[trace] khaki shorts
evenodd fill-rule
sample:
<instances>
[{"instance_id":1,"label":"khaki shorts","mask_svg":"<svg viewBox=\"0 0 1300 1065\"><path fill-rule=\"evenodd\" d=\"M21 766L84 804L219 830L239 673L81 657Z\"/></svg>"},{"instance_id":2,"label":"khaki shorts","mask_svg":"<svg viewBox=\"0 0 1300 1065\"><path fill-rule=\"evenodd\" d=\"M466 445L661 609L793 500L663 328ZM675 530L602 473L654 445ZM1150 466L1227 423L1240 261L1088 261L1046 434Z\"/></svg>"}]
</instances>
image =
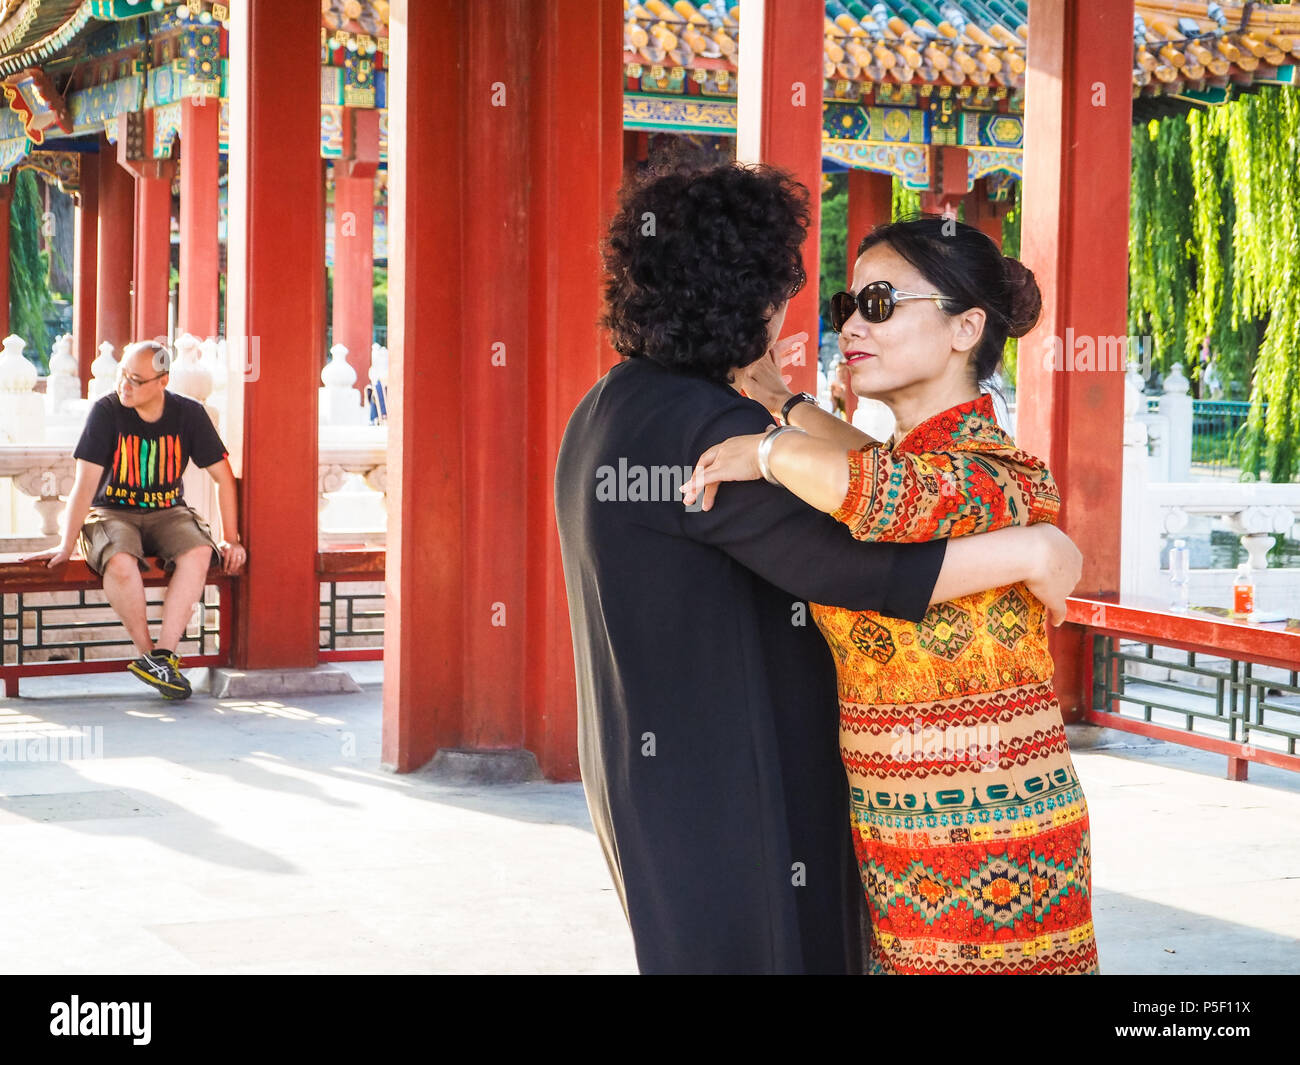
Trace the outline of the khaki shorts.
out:
<instances>
[{"instance_id":1,"label":"khaki shorts","mask_svg":"<svg viewBox=\"0 0 1300 1065\"><path fill-rule=\"evenodd\" d=\"M109 560L119 552L131 553L138 561L141 572L149 568L143 560L147 557L159 557L166 572L172 572L178 556L198 546L207 545L212 548L212 564L221 565L219 548L207 523L186 505L158 509L92 508L82 527L79 540L80 548L89 568L101 577Z\"/></svg>"}]
</instances>

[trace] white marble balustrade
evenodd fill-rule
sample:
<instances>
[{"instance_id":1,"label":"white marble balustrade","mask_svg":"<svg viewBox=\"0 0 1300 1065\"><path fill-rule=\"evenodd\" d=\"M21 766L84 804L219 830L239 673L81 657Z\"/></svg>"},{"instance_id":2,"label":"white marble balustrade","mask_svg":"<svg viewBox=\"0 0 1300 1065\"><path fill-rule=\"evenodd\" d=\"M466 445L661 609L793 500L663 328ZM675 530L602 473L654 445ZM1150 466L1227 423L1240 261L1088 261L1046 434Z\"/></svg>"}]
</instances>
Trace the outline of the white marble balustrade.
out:
<instances>
[{"instance_id":1,"label":"white marble balustrade","mask_svg":"<svg viewBox=\"0 0 1300 1065\"><path fill-rule=\"evenodd\" d=\"M44 398L35 392L37 369L24 356L22 338L9 337L0 356L0 410L8 434L0 433L0 553L33 550L52 545L58 535L59 521L76 472L72 452L90 402L114 388L117 366L113 346L105 342L92 366L91 400L82 399L69 337L57 337L51 358L51 373ZM319 524L322 541L383 543L386 521L386 425L367 425L361 391L353 387L356 375L346 363L346 349L337 345L331 362L322 373L322 393L329 392L328 409L340 415L337 420L322 418L319 451ZM220 433L225 420L227 373L225 340L202 340L186 334L176 339L169 389L202 402ZM185 499L222 535L214 483L203 471L191 466L185 474ZM372 346L370 383L387 384L388 349Z\"/></svg>"},{"instance_id":2,"label":"white marble balustrade","mask_svg":"<svg viewBox=\"0 0 1300 1065\"><path fill-rule=\"evenodd\" d=\"M1290 536L1300 524L1300 483L1285 484L1190 481L1164 481L1153 479L1148 440L1149 420L1139 417L1146 403L1132 380L1126 386L1120 594L1170 598L1169 571L1160 567L1163 548L1189 529L1195 519L1209 518L1214 526L1238 535L1251 560L1258 610L1300 616L1300 568L1268 568L1266 555L1279 537ZM1189 579L1189 593L1192 604L1230 606L1235 569L1192 568Z\"/></svg>"}]
</instances>

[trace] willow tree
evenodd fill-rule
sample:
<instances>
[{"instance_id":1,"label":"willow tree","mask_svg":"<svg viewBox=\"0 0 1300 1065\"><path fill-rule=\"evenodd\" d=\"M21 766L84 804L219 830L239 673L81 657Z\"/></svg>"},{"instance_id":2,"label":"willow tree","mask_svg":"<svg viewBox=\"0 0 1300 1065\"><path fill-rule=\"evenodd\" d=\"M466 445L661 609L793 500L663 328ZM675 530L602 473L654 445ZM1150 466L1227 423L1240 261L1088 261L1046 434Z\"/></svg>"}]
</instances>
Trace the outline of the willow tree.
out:
<instances>
[{"instance_id":1,"label":"willow tree","mask_svg":"<svg viewBox=\"0 0 1300 1065\"><path fill-rule=\"evenodd\" d=\"M1223 121L1227 128L1227 159L1235 195L1236 213L1232 228L1233 277L1232 317L1267 318L1254 368L1250 411L1240 444L1242 472L1255 477L1266 469L1274 481L1288 481L1296 474L1300 456L1300 220L1300 100L1295 91L1265 86L1259 93L1238 100Z\"/></svg>"},{"instance_id":2,"label":"willow tree","mask_svg":"<svg viewBox=\"0 0 1300 1065\"><path fill-rule=\"evenodd\" d=\"M1200 344L1208 337L1223 381L1250 382L1251 408L1236 446L1243 477L1254 478L1266 471L1275 481L1292 480L1300 464L1300 222L1295 209L1300 200L1300 98L1291 88L1264 86L1225 105L1137 126L1133 137L1129 255L1129 332L1152 336L1156 365L1163 369L1183 360L1197 370Z\"/></svg>"},{"instance_id":3,"label":"willow tree","mask_svg":"<svg viewBox=\"0 0 1300 1065\"><path fill-rule=\"evenodd\" d=\"M1179 115L1137 127L1133 141L1129 251L1129 334L1151 337L1154 365L1162 371L1186 359L1189 345L1186 313L1193 273L1188 251L1192 235L1189 207L1193 194L1186 119Z\"/></svg>"},{"instance_id":4,"label":"willow tree","mask_svg":"<svg viewBox=\"0 0 1300 1065\"><path fill-rule=\"evenodd\" d=\"M49 339L46 318L54 310L48 284L48 255L40 249L40 227L44 209L36 175L29 169L18 170L11 203L10 226L10 332L22 337L27 343L26 355L44 370L48 363Z\"/></svg>"}]
</instances>

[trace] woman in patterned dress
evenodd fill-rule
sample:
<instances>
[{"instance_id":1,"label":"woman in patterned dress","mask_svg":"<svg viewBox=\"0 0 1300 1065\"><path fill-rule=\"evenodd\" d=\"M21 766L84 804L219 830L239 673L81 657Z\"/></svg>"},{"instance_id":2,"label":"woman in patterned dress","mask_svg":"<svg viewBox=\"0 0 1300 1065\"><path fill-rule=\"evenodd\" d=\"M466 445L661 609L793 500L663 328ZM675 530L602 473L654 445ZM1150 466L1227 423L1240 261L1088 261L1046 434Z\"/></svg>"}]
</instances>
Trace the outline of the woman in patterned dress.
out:
<instances>
[{"instance_id":1,"label":"woman in patterned dress","mask_svg":"<svg viewBox=\"0 0 1300 1065\"><path fill-rule=\"evenodd\" d=\"M867 971L890 974L1097 974L1099 969L1091 912L1091 864L1088 810L1070 754L1053 686L1044 607L1021 583L933 606L919 624L813 603L812 614L832 649L838 672L842 759L850 781L855 847L871 922ZM845 524L857 539L911 541L968 535L1013 524L1056 520L1060 497L1044 463L1019 449L998 425L991 399L978 388L996 369L1007 336L1022 336L1036 323L1042 302L1032 274L974 227L938 218L918 218L877 228L862 241L854 272L854 293L835 296L831 313L856 394L883 399L895 413L897 431L883 445L806 401L787 408L791 429L768 442L762 471L758 436L734 437L703 454L685 491L688 504L702 491L707 509L719 482L767 476ZM776 411L791 397L772 361L765 358L747 373L745 392Z\"/></svg>"}]
</instances>

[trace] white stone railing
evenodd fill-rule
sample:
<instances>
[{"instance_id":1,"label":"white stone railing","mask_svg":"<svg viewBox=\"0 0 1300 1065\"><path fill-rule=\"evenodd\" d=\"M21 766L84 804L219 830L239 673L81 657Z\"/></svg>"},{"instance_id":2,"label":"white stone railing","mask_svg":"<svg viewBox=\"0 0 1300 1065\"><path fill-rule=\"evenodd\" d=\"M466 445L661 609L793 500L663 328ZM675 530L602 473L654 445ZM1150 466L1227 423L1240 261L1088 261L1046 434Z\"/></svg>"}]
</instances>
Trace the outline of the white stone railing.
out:
<instances>
[{"instance_id":1,"label":"white stone railing","mask_svg":"<svg viewBox=\"0 0 1300 1065\"><path fill-rule=\"evenodd\" d=\"M367 427L354 431L353 439L323 439L320 443L318 477L321 529L326 538L347 539L361 534L380 539L385 526L387 428ZM0 444L0 483L7 481L16 491L19 500L7 528L0 529L0 552L37 549L45 539L51 547L59 533L59 521L75 478L75 463L68 444ZM196 491L213 484L201 471L190 470L203 480L185 486L186 500L197 510L204 511ZM349 484L355 474L365 487ZM23 499L31 509L25 514L21 513ZM204 515L210 522L219 516L210 512ZM363 431L370 439L356 439Z\"/></svg>"},{"instance_id":2,"label":"white stone railing","mask_svg":"<svg viewBox=\"0 0 1300 1065\"><path fill-rule=\"evenodd\" d=\"M1126 386L1121 561L1121 595L1170 597L1169 569L1160 567L1163 548L1188 530L1195 518L1208 518L1220 528L1238 535L1251 561L1258 610L1268 612L1281 611L1300 616L1300 568L1268 568L1266 555L1278 538L1288 536L1300 523L1300 484L1163 481L1153 479L1148 442L1149 423L1138 415L1144 412L1144 400L1132 381ZM1193 605L1230 605L1235 570L1223 568L1192 568L1189 577L1189 596Z\"/></svg>"},{"instance_id":3,"label":"white stone railing","mask_svg":"<svg viewBox=\"0 0 1300 1065\"><path fill-rule=\"evenodd\" d=\"M22 524L22 528L12 527L6 530L8 537L23 536L52 537L58 535L58 521L64 505L64 497L71 493L75 472L75 465L70 448L64 445L32 445L0 444L0 480L8 480L16 491L31 501L36 518L35 528L30 519Z\"/></svg>"},{"instance_id":4,"label":"white stone railing","mask_svg":"<svg viewBox=\"0 0 1300 1065\"><path fill-rule=\"evenodd\" d=\"M54 544L60 518L75 477L75 463L71 454L90 402L114 388L117 364L111 344L104 343L92 367L91 400L80 399L70 336L56 339L45 397L35 392L36 369L24 356L22 339L10 337L0 353L0 403L10 435L0 434L0 551L24 551ZM322 539L382 542L386 525L386 425L371 425L344 348L337 346L322 376L322 417L319 458L319 523ZM225 417L225 342L210 338L204 342L187 334L177 338L169 388L203 403L220 433ZM185 498L221 536L215 485L201 470L191 467L185 474ZM371 351L370 385L386 385L388 350L376 344Z\"/></svg>"}]
</instances>

